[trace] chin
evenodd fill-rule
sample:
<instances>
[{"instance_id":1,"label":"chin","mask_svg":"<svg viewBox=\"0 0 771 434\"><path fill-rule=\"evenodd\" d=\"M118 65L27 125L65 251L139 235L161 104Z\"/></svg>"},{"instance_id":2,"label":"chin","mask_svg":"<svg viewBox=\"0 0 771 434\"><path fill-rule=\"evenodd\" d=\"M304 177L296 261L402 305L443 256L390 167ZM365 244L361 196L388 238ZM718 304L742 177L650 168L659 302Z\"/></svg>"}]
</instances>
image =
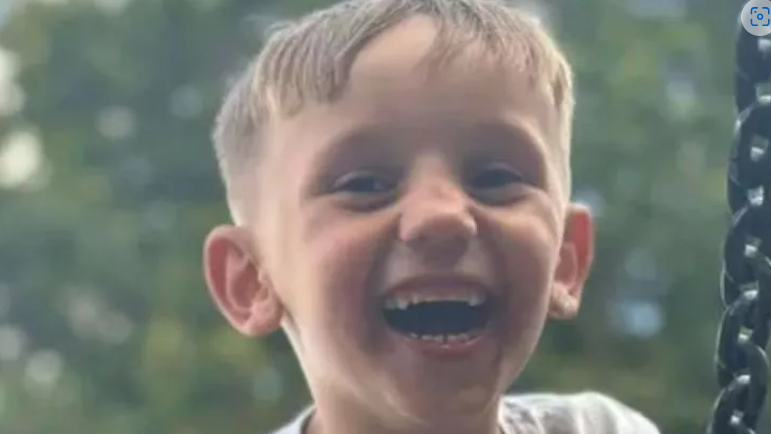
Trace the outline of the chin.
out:
<instances>
[{"instance_id":1,"label":"chin","mask_svg":"<svg viewBox=\"0 0 771 434\"><path fill-rule=\"evenodd\" d=\"M502 389L489 384L484 384L473 387L466 387L453 390L446 389L422 388L416 383L417 388L409 390L402 390L400 394L391 397L391 405L395 404L396 410L414 422L422 424L430 424L434 426L438 423L450 420L476 419L491 412L496 412L498 402L500 398Z\"/></svg>"}]
</instances>

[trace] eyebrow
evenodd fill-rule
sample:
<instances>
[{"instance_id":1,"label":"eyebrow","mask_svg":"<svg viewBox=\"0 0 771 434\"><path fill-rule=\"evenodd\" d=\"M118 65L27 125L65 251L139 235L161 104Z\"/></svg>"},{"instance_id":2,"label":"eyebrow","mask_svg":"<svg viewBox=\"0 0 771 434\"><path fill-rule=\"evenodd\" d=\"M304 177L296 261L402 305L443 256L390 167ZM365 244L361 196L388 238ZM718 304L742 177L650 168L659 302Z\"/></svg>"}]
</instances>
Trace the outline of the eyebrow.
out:
<instances>
[{"instance_id":1,"label":"eyebrow","mask_svg":"<svg viewBox=\"0 0 771 434\"><path fill-rule=\"evenodd\" d=\"M378 124L364 124L351 127L337 132L330 137L324 139L321 152L314 157L313 172L311 178L315 178L314 183L326 184L334 181L336 177L341 176L343 171L354 168L361 169L361 164L384 165L399 163L395 159L402 155L401 149L393 149L398 147L398 142L389 134L387 126Z\"/></svg>"},{"instance_id":2,"label":"eyebrow","mask_svg":"<svg viewBox=\"0 0 771 434\"><path fill-rule=\"evenodd\" d=\"M404 156L406 150L402 141L398 140L387 124L372 123L363 125L357 125L341 131L329 138L319 158L322 167L346 165L347 162L363 161L384 162L392 162L395 157ZM531 159L539 155L548 156L545 145L535 132L524 123L503 119L491 119L472 124L465 128L461 135L452 139L449 145L466 151L470 150L496 152L504 151L519 156L525 156Z\"/></svg>"},{"instance_id":3,"label":"eyebrow","mask_svg":"<svg viewBox=\"0 0 771 434\"><path fill-rule=\"evenodd\" d=\"M358 125L352 128L340 132L329 139L329 143L325 144L325 150L320 156L321 160L327 163L340 160L344 155L346 160L357 160L376 157L384 157L389 151L384 151L391 148L396 144L389 135L386 127L382 125L372 124L368 125Z\"/></svg>"},{"instance_id":4,"label":"eyebrow","mask_svg":"<svg viewBox=\"0 0 771 434\"><path fill-rule=\"evenodd\" d=\"M531 175L541 179L546 175L547 167L550 163L551 155L540 137L524 123L503 119L486 121L473 125L465 135L460 140L460 144L479 158L485 158L491 156L505 155L526 164Z\"/></svg>"},{"instance_id":5,"label":"eyebrow","mask_svg":"<svg viewBox=\"0 0 771 434\"><path fill-rule=\"evenodd\" d=\"M503 147L511 149L510 145L515 144L531 148L530 151L542 152L546 151L543 141L536 133L523 122L514 122L510 120L496 120L486 121L475 124L469 130L468 134L464 134L462 139L464 142L469 140L482 141L484 145L492 148Z\"/></svg>"}]
</instances>

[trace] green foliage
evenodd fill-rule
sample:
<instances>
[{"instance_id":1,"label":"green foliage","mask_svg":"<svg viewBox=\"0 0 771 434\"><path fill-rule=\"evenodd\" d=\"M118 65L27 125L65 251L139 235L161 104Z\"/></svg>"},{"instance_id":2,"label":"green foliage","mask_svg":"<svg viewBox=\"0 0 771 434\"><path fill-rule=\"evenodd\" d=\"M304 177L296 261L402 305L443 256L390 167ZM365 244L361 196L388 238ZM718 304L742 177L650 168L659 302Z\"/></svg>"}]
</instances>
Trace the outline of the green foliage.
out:
<instances>
[{"instance_id":1,"label":"green foliage","mask_svg":"<svg viewBox=\"0 0 771 434\"><path fill-rule=\"evenodd\" d=\"M0 191L0 431L10 433L204 434L265 432L285 421L307 403L307 391L284 338L252 342L235 335L210 304L202 278L200 250L207 229L227 218L208 133L227 80L259 46L264 25L278 16L292 16L330 1L163 0L127 2L121 11L94 6L105 2L28 3L14 10L0 31L0 45L19 56L18 83L26 97L22 109L0 118L0 138L22 129L35 132L42 142L47 165L34 184ZM576 197L591 200L598 213L597 263L579 320L550 326L537 356L515 388L519 390L577 390L591 388L608 392L655 418L666 433L701 432L716 394L711 362L719 310L718 287L720 247L726 226L724 190L725 161L733 124L731 88L733 31L737 9L728 2L709 0L680 17L633 14L624 2L607 0L555 1L547 2L551 24L577 67L578 99L574 151ZM625 330L629 314L618 306L643 306L661 317L661 328L635 334Z\"/></svg>"}]
</instances>

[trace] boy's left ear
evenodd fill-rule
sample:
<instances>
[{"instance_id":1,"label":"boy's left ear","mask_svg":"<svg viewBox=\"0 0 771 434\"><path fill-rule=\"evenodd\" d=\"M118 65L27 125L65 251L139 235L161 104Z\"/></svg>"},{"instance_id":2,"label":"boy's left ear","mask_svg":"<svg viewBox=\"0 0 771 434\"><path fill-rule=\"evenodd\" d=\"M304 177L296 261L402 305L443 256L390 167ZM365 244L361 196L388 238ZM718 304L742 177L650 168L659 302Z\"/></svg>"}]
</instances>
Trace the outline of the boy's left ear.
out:
<instances>
[{"instance_id":1,"label":"boy's left ear","mask_svg":"<svg viewBox=\"0 0 771 434\"><path fill-rule=\"evenodd\" d=\"M579 309L584 286L590 271L594 255L594 228L590 210L585 206L571 203L568 207L562 245L560 252L549 303L549 316L553 319L559 320L570 319L576 316Z\"/></svg>"}]
</instances>

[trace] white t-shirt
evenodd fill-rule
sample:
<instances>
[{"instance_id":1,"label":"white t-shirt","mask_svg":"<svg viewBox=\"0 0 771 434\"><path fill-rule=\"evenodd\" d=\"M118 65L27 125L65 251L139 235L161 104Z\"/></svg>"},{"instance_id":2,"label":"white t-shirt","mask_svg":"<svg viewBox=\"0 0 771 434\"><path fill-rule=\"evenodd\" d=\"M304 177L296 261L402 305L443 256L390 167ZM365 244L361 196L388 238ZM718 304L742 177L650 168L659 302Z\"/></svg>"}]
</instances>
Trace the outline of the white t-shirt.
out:
<instances>
[{"instance_id":1,"label":"white t-shirt","mask_svg":"<svg viewBox=\"0 0 771 434\"><path fill-rule=\"evenodd\" d=\"M502 432L506 434L661 434L656 425L640 413L612 398L596 392L586 392L566 395L552 394L530 394L507 396L502 401L499 414L499 421ZM310 408L293 421L272 434L304 434L304 428L312 413Z\"/></svg>"}]
</instances>

